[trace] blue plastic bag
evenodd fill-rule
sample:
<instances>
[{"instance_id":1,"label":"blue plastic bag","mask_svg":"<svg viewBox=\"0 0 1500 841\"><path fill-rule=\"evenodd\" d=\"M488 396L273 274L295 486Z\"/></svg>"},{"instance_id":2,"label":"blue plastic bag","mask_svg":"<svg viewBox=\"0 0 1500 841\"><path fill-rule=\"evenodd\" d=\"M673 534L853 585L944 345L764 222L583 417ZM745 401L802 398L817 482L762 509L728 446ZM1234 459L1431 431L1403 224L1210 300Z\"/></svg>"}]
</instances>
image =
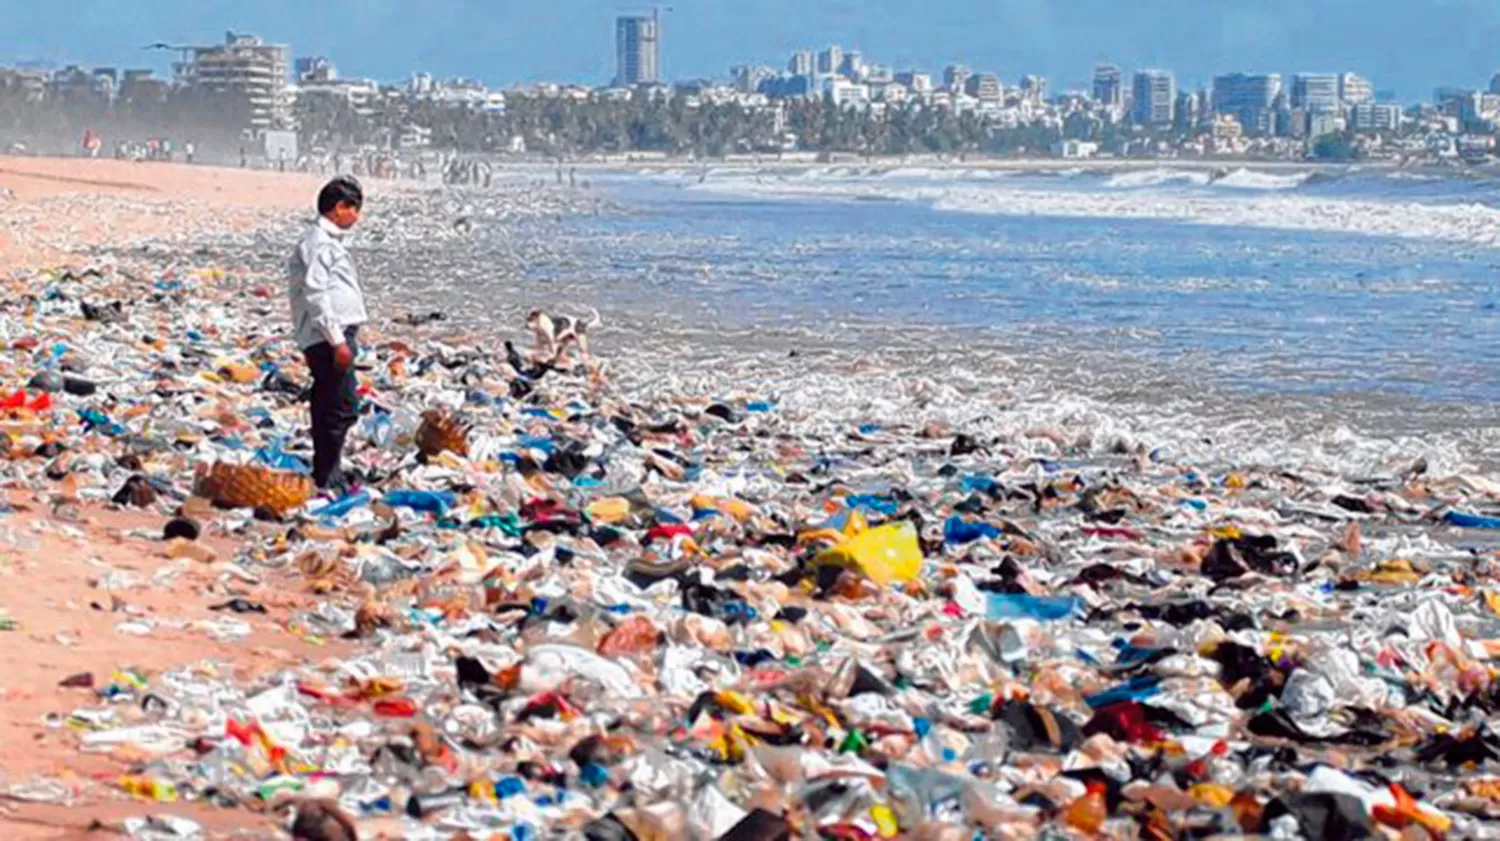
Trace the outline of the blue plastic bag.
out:
<instances>
[{"instance_id":1,"label":"blue plastic bag","mask_svg":"<svg viewBox=\"0 0 1500 841\"><path fill-rule=\"evenodd\" d=\"M356 509L369 504L372 499L371 494L367 491L361 491L354 494L347 495L313 512L313 516L323 519L334 519L341 518Z\"/></svg>"},{"instance_id":2,"label":"blue plastic bag","mask_svg":"<svg viewBox=\"0 0 1500 841\"><path fill-rule=\"evenodd\" d=\"M304 475L311 474L310 465L300 457L283 452L281 439L275 439L268 446L257 450L255 454L258 461L272 469L289 471Z\"/></svg>"},{"instance_id":3,"label":"blue plastic bag","mask_svg":"<svg viewBox=\"0 0 1500 841\"><path fill-rule=\"evenodd\" d=\"M1077 597L1033 596L1026 594L998 593L990 592L987 601L987 618L994 620L1019 619L1032 619L1042 621L1054 621L1082 615L1085 605L1082 599Z\"/></svg>"},{"instance_id":4,"label":"blue plastic bag","mask_svg":"<svg viewBox=\"0 0 1500 841\"><path fill-rule=\"evenodd\" d=\"M896 500L886 496L865 494L847 496L844 501L848 508L855 509L862 508L886 516L893 516L899 511L899 504Z\"/></svg>"},{"instance_id":5,"label":"blue plastic bag","mask_svg":"<svg viewBox=\"0 0 1500 841\"><path fill-rule=\"evenodd\" d=\"M1457 511L1450 511L1445 515L1445 519L1449 524L1463 528L1484 529L1500 529L1500 517L1492 517Z\"/></svg>"},{"instance_id":6,"label":"blue plastic bag","mask_svg":"<svg viewBox=\"0 0 1500 841\"><path fill-rule=\"evenodd\" d=\"M384 502L394 508L408 508L415 511L443 516L457 504L457 498L451 491L393 490L384 495Z\"/></svg>"},{"instance_id":7,"label":"blue plastic bag","mask_svg":"<svg viewBox=\"0 0 1500 841\"><path fill-rule=\"evenodd\" d=\"M993 477L975 474L963 477L960 484L962 491L966 493L979 493L992 494L1000 485Z\"/></svg>"},{"instance_id":8,"label":"blue plastic bag","mask_svg":"<svg viewBox=\"0 0 1500 841\"><path fill-rule=\"evenodd\" d=\"M552 453L556 451L556 445L554 441L551 437L543 436L535 436L523 435L518 440L519 446L526 449L534 449L546 453Z\"/></svg>"},{"instance_id":9,"label":"blue plastic bag","mask_svg":"<svg viewBox=\"0 0 1500 841\"><path fill-rule=\"evenodd\" d=\"M1096 694L1085 696L1085 703L1092 708L1098 708L1129 701L1141 701L1158 694L1160 690L1161 675L1141 675L1123 684Z\"/></svg>"},{"instance_id":10,"label":"blue plastic bag","mask_svg":"<svg viewBox=\"0 0 1500 841\"><path fill-rule=\"evenodd\" d=\"M116 437L125 433L126 429L121 425L110 420L108 416L97 410L91 409L78 410L78 415L86 431L97 431L104 435L111 437Z\"/></svg>"},{"instance_id":11,"label":"blue plastic bag","mask_svg":"<svg viewBox=\"0 0 1500 841\"><path fill-rule=\"evenodd\" d=\"M988 523L982 522L969 522L956 515L951 517L945 522L944 531L944 539L947 544L966 544L983 539L999 537L1003 532L998 528Z\"/></svg>"}]
</instances>

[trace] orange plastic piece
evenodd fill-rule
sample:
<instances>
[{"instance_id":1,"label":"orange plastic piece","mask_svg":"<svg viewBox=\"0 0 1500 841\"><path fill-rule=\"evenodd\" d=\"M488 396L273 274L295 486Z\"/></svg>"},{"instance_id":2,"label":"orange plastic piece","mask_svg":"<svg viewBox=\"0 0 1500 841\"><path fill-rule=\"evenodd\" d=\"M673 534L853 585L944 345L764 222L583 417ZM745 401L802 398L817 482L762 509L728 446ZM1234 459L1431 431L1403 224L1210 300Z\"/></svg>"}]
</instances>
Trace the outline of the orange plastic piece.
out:
<instances>
[{"instance_id":1,"label":"orange plastic piece","mask_svg":"<svg viewBox=\"0 0 1500 841\"><path fill-rule=\"evenodd\" d=\"M1377 821L1395 828L1403 828L1415 823L1438 835L1444 835L1452 828L1452 821L1445 816L1427 810L1398 784L1391 784L1389 789L1396 802L1394 808L1376 804L1372 809L1372 815Z\"/></svg>"},{"instance_id":2,"label":"orange plastic piece","mask_svg":"<svg viewBox=\"0 0 1500 841\"><path fill-rule=\"evenodd\" d=\"M1092 784L1085 795L1074 800L1064 809L1063 820L1067 825L1091 835L1099 834L1108 816L1108 810L1103 788L1096 784Z\"/></svg>"}]
</instances>

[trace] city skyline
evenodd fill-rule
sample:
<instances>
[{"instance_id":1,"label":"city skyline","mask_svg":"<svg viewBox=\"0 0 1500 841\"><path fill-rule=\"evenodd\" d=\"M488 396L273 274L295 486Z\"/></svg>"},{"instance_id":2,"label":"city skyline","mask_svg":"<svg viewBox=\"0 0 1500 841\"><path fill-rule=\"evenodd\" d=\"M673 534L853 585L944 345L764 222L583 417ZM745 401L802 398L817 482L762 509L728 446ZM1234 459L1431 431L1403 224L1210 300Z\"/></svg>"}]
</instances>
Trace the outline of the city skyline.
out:
<instances>
[{"instance_id":1,"label":"city skyline","mask_svg":"<svg viewBox=\"0 0 1500 841\"><path fill-rule=\"evenodd\" d=\"M1108 62L1127 72L1155 67L1173 71L1179 91L1211 86L1213 77L1233 72L1276 74L1356 71L1402 99L1424 99L1441 86L1484 86L1500 62L1500 6L1457 0L1437 9L1408 9L1398 3L1264 2L1226 12L1207 12L1181 0L1145 0L1124 10L1102 0L1006 2L992 12L966 1L925 12L903 4L756 0L743 3L681 3L662 14L660 78L725 78L730 64L763 63L780 67L796 49L820 50L832 43L875 56L896 69L934 72L956 62L1014 83L1023 73L1047 77L1052 91L1090 89L1094 64ZM327 55L348 75L396 81L415 71L477 78L493 85L547 81L606 84L616 76L616 17L649 13L651 6L564 0L545 7L519 3L433 2L420 7L383 0L328 0L315 8L272 0L249 8L244 4L155 0L152 15L119 15L114 4L85 0L67 7L31 3L14 10L0 39L0 64L27 60L166 69L167 57L139 49L150 42L214 43L226 28L257 33L270 42L289 43L295 56ZM1340 27L1327 26L1327 14L1341 14Z\"/></svg>"}]
</instances>

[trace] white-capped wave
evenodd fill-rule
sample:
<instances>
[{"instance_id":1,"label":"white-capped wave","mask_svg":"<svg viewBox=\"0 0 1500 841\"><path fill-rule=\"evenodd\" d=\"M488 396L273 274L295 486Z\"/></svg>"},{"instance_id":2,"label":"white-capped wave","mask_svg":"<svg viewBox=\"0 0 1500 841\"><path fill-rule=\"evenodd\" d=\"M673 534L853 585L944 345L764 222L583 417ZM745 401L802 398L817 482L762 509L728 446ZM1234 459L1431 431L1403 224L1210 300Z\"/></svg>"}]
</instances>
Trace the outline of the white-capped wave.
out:
<instances>
[{"instance_id":1,"label":"white-capped wave","mask_svg":"<svg viewBox=\"0 0 1500 841\"><path fill-rule=\"evenodd\" d=\"M1105 180L1103 187L1113 189L1135 189L1173 185L1199 186L1208 184L1212 178L1209 173L1200 171L1165 168L1144 169L1116 173Z\"/></svg>"},{"instance_id":2,"label":"white-capped wave","mask_svg":"<svg viewBox=\"0 0 1500 841\"><path fill-rule=\"evenodd\" d=\"M1331 195L1288 189L1173 190L1048 188L1040 179L999 179L989 182L896 182L877 179L807 180L740 177L704 184L701 188L738 194L807 199L907 201L928 204L940 210L1006 216L1171 220L1194 224L1319 231L1393 237L1432 239L1500 248L1500 210L1472 200L1457 203L1449 192L1428 201L1365 194ZM1134 184L1160 183L1165 169L1116 174L1104 183L1117 185L1127 175ZM1207 172L1178 172L1173 177L1186 175L1206 182Z\"/></svg>"},{"instance_id":3,"label":"white-capped wave","mask_svg":"<svg viewBox=\"0 0 1500 841\"><path fill-rule=\"evenodd\" d=\"M1295 189L1308 181L1311 173L1278 174L1241 168L1213 182L1216 186L1249 190L1263 190L1270 191Z\"/></svg>"}]
</instances>

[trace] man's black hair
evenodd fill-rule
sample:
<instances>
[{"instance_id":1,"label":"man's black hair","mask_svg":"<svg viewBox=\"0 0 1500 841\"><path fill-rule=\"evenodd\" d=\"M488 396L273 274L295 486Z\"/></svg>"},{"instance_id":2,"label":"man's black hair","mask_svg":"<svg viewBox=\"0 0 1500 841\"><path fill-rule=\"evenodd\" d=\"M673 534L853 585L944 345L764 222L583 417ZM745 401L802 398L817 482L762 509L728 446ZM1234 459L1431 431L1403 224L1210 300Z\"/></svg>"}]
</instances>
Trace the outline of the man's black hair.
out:
<instances>
[{"instance_id":1,"label":"man's black hair","mask_svg":"<svg viewBox=\"0 0 1500 841\"><path fill-rule=\"evenodd\" d=\"M357 208L362 207L364 197L361 185L353 176L341 175L328 182L319 193L317 206L319 214L325 216L332 212L340 202L346 202Z\"/></svg>"}]
</instances>

